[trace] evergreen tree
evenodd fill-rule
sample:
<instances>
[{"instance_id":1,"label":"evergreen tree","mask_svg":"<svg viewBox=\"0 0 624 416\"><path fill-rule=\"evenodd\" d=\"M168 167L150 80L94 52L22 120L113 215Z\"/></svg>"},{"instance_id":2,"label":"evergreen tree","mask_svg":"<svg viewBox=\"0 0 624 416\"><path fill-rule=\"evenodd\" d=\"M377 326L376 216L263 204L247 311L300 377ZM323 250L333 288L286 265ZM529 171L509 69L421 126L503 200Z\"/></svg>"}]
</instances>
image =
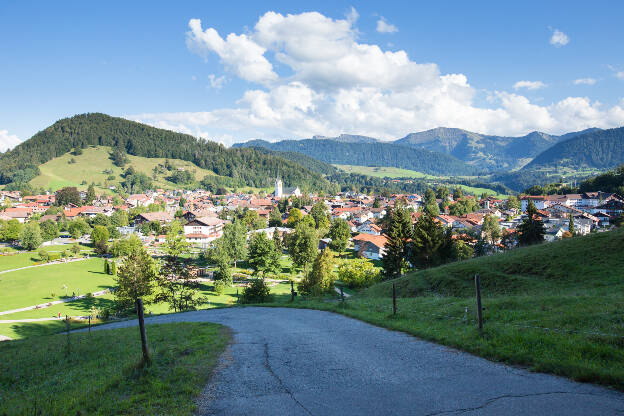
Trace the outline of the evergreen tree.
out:
<instances>
[{"instance_id":1,"label":"evergreen tree","mask_svg":"<svg viewBox=\"0 0 624 416\"><path fill-rule=\"evenodd\" d=\"M527 209L527 216L518 227L518 243L521 245L529 245L543 242L545 231L543 223L540 219L536 218L537 210L532 200L529 202Z\"/></svg>"},{"instance_id":2,"label":"evergreen tree","mask_svg":"<svg viewBox=\"0 0 624 416\"><path fill-rule=\"evenodd\" d=\"M91 205L95 199L96 197L94 186L93 182L92 184L90 184L87 190L87 193L84 201L85 205Z\"/></svg>"},{"instance_id":3,"label":"evergreen tree","mask_svg":"<svg viewBox=\"0 0 624 416\"><path fill-rule=\"evenodd\" d=\"M390 215L387 233L387 241L385 245L385 253L383 257L383 276L387 279L391 279L400 276L405 265L408 255L408 240L412 238L412 231L411 216L407 209L401 206L395 206Z\"/></svg>"},{"instance_id":4,"label":"evergreen tree","mask_svg":"<svg viewBox=\"0 0 624 416\"><path fill-rule=\"evenodd\" d=\"M433 216L423 213L413 227L412 241L409 246L409 257L411 265L423 268L427 268L445 263L451 259L453 255L452 238L452 233L451 229L441 225Z\"/></svg>"},{"instance_id":5,"label":"evergreen tree","mask_svg":"<svg viewBox=\"0 0 624 416\"><path fill-rule=\"evenodd\" d=\"M332 291L334 279L333 266L334 266L333 255L331 251L326 247L322 252L318 254L313 263L312 269L303 279L298 286L299 291L307 295L317 296Z\"/></svg>"},{"instance_id":6,"label":"evergreen tree","mask_svg":"<svg viewBox=\"0 0 624 416\"><path fill-rule=\"evenodd\" d=\"M327 209L324 202L320 201L313 206L310 213L315 222L315 229L324 228L327 224Z\"/></svg>"},{"instance_id":7,"label":"evergreen tree","mask_svg":"<svg viewBox=\"0 0 624 416\"><path fill-rule=\"evenodd\" d=\"M569 216L569 220L568 231L569 231L571 235L575 235L576 231L575 227L574 218L572 213L570 213Z\"/></svg>"}]
</instances>

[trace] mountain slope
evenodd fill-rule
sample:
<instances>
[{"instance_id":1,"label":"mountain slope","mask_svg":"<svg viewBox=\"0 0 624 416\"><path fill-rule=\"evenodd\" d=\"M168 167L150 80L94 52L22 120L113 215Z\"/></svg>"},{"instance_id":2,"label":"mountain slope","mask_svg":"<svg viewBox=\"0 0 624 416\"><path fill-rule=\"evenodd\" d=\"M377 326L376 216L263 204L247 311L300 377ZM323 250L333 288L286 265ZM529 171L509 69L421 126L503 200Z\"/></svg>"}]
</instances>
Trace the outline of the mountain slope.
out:
<instances>
[{"instance_id":1,"label":"mountain slope","mask_svg":"<svg viewBox=\"0 0 624 416\"><path fill-rule=\"evenodd\" d=\"M624 162L624 127L614 129L591 131L561 142L555 145L538 155L528 164L523 168L527 170L546 167L553 168L567 167L572 168L585 168L608 169Z\"/></svg>"},{"instance_id":2,"label":"mountain slope","mask_svg":"<svg viewBox=\"0 0 624 416\"><path fill-rule=\"evenodd\" d=\"M329 139L306 139L304 140L285 140L273 143L261 140L254 140L249 142L237 144L233 147L263 147L273 150L285 152L297 152L330 164L343 164L369 166L389 166L414 170L425 173L439 175L473 175L478 170L451 156L422 149L396 145L391 143L371 142L341 142Z\"/></svg>"},{"instance_id":3,"label":"mountain slope","mask_svg":"<svg viewBox=\"0 0 624 416\"><path fill-rule=\"evenodd\" d=\"M418 133L412 133L394 142L396 144L425 149L449 154L472 165L484 166L495 170L519 168L541 152L545 150L561 140L572 138L587 131L569 133L562 136L557 136L539 132L532 132L522 137L513 137L485 135L455 128L438 128Z\"/></svg>"},{"instance_id":4,"label":"mountain slope","mask_svg":"<svg viewBox=\"0 0 624 416\"><path fill-rule=\"evenodd\" d=\"M197 139L189 135L178 133L99 113L77 115L61 120L9 151L0 155L0 183L25 183L38 175L38 166L56 157L62 156L77 147L85 148L89 146L108 146L121 149L132 155L150 158L163 158L178 159L191 162L201 169L212 171L217 175L230 178L227 186L250 186L259 187L270 186L278 172L286 185L291 186L297 185L304 189L326 189L330 184L320 174L310 171L291 161L252 149L228 149L214 142Z\"/></svg>"}]
</instances>

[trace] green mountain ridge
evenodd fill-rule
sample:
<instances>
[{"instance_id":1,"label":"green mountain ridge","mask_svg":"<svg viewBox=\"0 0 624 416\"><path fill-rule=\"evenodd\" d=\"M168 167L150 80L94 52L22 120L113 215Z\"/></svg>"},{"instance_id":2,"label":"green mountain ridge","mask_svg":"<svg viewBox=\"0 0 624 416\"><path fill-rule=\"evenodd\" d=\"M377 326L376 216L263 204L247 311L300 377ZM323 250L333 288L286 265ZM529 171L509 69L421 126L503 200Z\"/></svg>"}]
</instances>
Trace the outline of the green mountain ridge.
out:
<instances>
[{"instance_id":1,"label":"green mountain ridge","mask_svg":"<svg viewBox=\"0 0 624 416\"><path fill-rule=\"evenodd\" d=\"M329 189L330 183L320 174L309 170L292 161L270 154L247 148L229 149L212 141L202 140L189 135L156 128L143 124L99 113L87 113L60 120L14 148L0 155L0 184L27 183L40 173L38 167L54 158L64 155L76 148L85 148L89 146L107 146L125 151L130 155L152 158L169 158L191 162L199 168L214 172L219 177L213 178L216 185L261 187L272 186L274 178L279 175L287 186L299 186L303 189Z\"/></svg>"}]
</instances>

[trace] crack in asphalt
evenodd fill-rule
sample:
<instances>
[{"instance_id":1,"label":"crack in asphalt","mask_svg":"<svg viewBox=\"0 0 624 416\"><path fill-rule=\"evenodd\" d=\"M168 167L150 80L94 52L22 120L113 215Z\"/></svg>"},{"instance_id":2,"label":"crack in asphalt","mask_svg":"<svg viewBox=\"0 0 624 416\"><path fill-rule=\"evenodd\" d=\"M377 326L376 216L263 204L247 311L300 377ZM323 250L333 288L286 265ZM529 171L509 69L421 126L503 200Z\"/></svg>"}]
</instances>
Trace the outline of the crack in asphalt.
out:
<instances>
[{"instance_id":1,"label":"crack in asphalt","mask_svg":"<svg viewBox=\"0 0 624 416\"><path fill-rule=\"evenodd\" d=\"M264 354L265 360L264 365L271 375L277 380L279 384L282 388L291 398L294 401L309 415L313 416L313 414L295 397L293 392L289 389L281 379L274 371L271 366L269 360L268 343L264 343Z\"/></svg>"},{"instance_id":2,"label":"crack in asphalt","mask_svg":"<svg viewBox=\"0 0 624 416\"><path fill-rule=\"evenodd\" d=\"M551 392L531 393L527 394L517 395L508 394L494 397L489 399L485 401L482 405L474 407L440 411L428 414L424 416L436 416L445 414L456 413L465 413L467 412L481 410L497 401L502 399L513 398L523 398L540 396L558 394L571 394L586 395L601 396L591 393L572 392L566 391L555 391Z\"/></svg>"}]
</instances>

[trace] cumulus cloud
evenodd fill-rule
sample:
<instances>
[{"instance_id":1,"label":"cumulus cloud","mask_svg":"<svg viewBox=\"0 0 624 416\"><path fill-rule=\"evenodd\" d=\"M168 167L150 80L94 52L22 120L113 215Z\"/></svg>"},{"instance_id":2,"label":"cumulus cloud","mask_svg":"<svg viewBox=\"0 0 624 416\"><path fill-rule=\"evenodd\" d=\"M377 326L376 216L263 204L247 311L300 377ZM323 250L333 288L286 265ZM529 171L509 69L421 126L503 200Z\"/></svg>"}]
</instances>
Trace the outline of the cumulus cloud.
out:
<instances>
[{"instance_id":1,"label":"cumulus cloud","mask_svg":"<svg viewBox=\"0 0 624 416\"><path fill-rule=\"evenodd\" d=\"M7 130L0 130L0 151L4 152L16 146L23 141L16 136L9 134Z\"/></svg>"},{"instance_id":2,"label":"cumulus cloud","mask_svg":"<svg viewBox=\"0 0 624 416\"><path fill-rule=\"evenodd\" d=\"M615 74L615 76L619 79L624 79L624 71L617 71Z\"/></svg>"},{"instance_id":3,"label":"cumulus cloud","mask_svg":"<svg viewBox=\"0 0 624 416\"><path fill-rule=\"evenodd\" d=\"M389 23L384 19L386 18L381 17L377 22L377 24L376 31L380 33L393 33L398 32L398 28L394 25Z\"/></svg>"},{"instance_id":4,"label":"cumulus cloud","mask_svg":"<svg viewBox=\"0 0 624 416\"><path fill-rule=\"evenodd\" d=\"M513 87L514 90L522 89L524 88L530 90L537 90L546 87L546 86L547 85L540 81L529 81L523 80L525 81L519 81L514 84Z\"/></svg>"},{"instance_id":5,"label":"cumulus cloud","mask_svg":"<svg viewBox=\"0 0 624 416\"><path fill-rule=\"evenodd\" d=\"M251 84L234 105L209 111L174 113L154 113L129 115L130 119L180 131L229 144L254 138L273 139L311 137L315 135L361 134L386 139L402 137L408 133L443 126L456 127L488 134L520 135L535 130L558 133L590 127L611 127L624 124L624 103L608 108L585 97L571 97L551 104L539 105L516 92L521 88L537 89L545 85L539 81L518 81L515 93L500 91L485 92L487 101L483 106L483 92L473 87L466 76L460 73L442 74L437 64L412 60L404 50L388 51L377 45L359 41L356 25L357 13L353 8L343 19L334 19L316 12L285 15L270 11L261 16L245 34L232 33L222 38L214 28L202 26L198 19L191 19L187 36L188 49L206 59L219 58L228 74Z\"/></svg>"},{"instance_id":6,"label":"cumulus cloud","mask_svg":"<svg viewBox=\"0 0 624 416\"><path fill-rule=\"evenodd\" d=\"M597 80L593 78L581 78L574 80L573 84L574 83L576 85L592 85L596 84Z\"/></svg>"},{"instance_id":7,"label":"cumulus cloud","mask_svg":"<svg viewBox=\"0 0 624 416\"><path fill-rule=\"evenodd\" d=\"M557 29L555 29L552 34L551 38L550 39L550 44L559 47L567 45L569 42L569 37L563 32Z\"/></svg>"}]
</instances>

